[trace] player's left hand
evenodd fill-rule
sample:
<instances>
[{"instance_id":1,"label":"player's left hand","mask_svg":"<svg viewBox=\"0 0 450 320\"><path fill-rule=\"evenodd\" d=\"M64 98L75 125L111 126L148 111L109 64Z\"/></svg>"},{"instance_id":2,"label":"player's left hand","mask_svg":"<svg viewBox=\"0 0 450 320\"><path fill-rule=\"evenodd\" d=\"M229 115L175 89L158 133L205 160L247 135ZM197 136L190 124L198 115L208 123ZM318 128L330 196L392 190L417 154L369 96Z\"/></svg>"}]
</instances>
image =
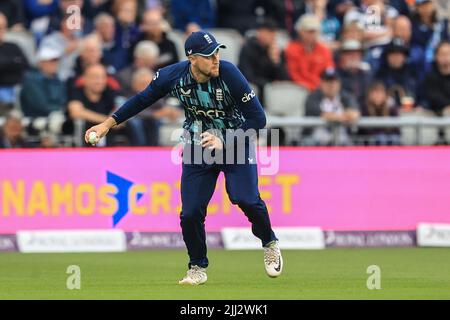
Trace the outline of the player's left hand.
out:
<instances>
[{"instance_id":1,"label":"player's left hand","mask_svg":"<svg viewBox=\"0 0 450 320\"><path fill-rule=\"evenodd\" d=\"M214 135L209 132L204 132L199 136L202 138L201 143L202 147L208 147L209 149L213 149L222 150L223 148L223 143L221 139Z\"/></svg>"}]
</instances>

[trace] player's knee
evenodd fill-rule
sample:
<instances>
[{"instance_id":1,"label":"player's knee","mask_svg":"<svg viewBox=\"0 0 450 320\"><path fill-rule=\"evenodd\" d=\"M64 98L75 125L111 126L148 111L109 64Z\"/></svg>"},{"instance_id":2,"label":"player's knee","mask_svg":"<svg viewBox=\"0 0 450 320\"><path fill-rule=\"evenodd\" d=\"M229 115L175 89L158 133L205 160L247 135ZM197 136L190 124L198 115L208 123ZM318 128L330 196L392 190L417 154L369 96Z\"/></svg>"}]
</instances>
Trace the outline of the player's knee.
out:
<instances>
[{"instance_id":1,"label":"player's knee","mask_svg":"<svg viewBox=\"0 0 450 320\"><path fill-rule=\"evenodd\" d=\"M191 207L183 207L181 213L180 217L182 221L187 221L185 222L192 221L196 221L204 219L204 214L203 216L201 207L197 207L193 206Z\"/></svg>"},{"instance_id":2,"label":"player's knee","mask_svg":"<svg viewBox=\"0 0 450 320\"><path fill-rule=\"evenodd\" d=\"M247 208L255 206L259 204L259 198L241 197L236 197L238 198L231 199L231 202L236 205L237 205L242 208Z\"/></svg>"}]
</instances>

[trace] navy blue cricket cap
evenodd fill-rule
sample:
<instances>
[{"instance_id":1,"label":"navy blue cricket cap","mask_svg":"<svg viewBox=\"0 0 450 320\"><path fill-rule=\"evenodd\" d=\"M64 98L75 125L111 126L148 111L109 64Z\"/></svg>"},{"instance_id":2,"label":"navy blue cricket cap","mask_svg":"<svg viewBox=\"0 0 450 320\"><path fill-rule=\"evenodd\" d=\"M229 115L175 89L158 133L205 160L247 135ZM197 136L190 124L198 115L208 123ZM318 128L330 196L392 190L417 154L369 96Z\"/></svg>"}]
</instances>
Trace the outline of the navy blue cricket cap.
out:
<instances>
[{"instance_id":1,"label":"navy blue cricket cap","mask_svg":"<svg viewBox=\"0 0 450 320\"><path fill-rule=\"evenodd\" d=\"M213 54L218 48L225 48L227 47L223 44L218 43L212 34L208 32L202 30L200 31L194 32L186 39L185 44L185 52L186 56L193 54L204 56L209 56Z\"/></svg>"}]
</instances>

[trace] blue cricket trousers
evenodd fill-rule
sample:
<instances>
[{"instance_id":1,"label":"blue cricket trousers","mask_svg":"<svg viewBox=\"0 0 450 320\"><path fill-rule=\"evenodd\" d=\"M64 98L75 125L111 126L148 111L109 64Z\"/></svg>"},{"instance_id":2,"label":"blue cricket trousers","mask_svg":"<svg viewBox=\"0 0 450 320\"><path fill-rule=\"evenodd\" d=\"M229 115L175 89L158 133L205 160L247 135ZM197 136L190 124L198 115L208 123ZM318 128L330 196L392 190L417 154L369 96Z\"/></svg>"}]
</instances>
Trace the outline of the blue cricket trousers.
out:
<instances>
[{"instance_id":1,"label":"blue cricket trousers","mask_svg":"<svg viewBox=\"0 0 450 320\"><path fill-rule=\"evenodd\" d=\"M180 217L183 237L190 258L188 266L195 265L206 268L208 264L205 228L205 221L208 204L214 192L219 172L224 172L227 193L232 203L238 205L251 223L253 234L261 240L263 246L277 239L272 229L267 208L259 193L258 187L257 164L248 162L248 145L246 144L245 164L189 164L183 163L182 168L181 188L182 210Z\"/></svg>"}]
</instances>

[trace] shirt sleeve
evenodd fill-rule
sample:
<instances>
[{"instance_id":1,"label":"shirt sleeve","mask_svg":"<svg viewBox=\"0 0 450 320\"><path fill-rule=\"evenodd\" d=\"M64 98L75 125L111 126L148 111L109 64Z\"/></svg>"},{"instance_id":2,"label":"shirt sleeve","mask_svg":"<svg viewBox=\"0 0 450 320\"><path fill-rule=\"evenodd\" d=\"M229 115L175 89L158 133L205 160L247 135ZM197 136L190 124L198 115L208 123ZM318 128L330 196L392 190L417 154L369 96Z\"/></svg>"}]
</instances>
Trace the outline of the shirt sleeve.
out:
<instances>
[{"instance_id":1,"label":"shirt sleeve","mask_svg":"<svg viewBox=\"0 0 450 320\"><path fill-rule=\"evenodd\" d=\"M241 111L245 119L245 120L240 129L245 130L252 129L256 130L264 128L266 124L266 116L259 100L252 89L250 87L247 81L238 68L229 62L221 61L222 67L222 77L230 91L231 94L236 103L236 107Z\"/></svg>"},{"instance_id":2,"label":"shirt sleeve","mask_svg":"<svg viewBox=\"0 0 450 320\"><path fill-rule=\"evenodd\" d=\"M133 117L166 95L170 92L174 71L174 65L160 69L158 72L156 72L151 83L141 92L133 96L129 99L115 112L112 115L118 125L119 124Z\"/></svg>"}]
</instances>

